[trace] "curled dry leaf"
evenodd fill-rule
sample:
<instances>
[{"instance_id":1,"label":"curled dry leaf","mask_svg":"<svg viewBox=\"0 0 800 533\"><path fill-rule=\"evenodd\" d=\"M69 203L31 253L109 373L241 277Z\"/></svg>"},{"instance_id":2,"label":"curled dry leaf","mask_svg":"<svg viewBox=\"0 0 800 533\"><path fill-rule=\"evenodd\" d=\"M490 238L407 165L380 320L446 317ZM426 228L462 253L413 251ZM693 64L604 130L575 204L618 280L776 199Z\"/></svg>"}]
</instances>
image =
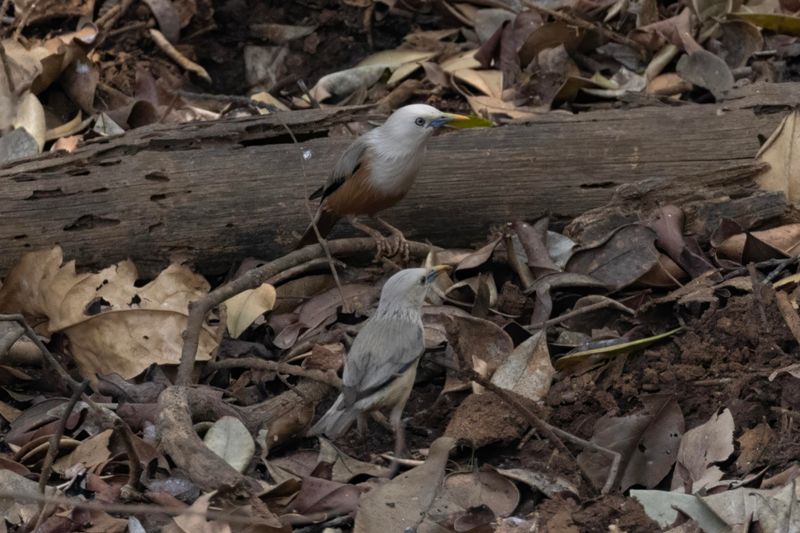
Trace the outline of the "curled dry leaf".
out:
<instances>
[{"instance_id":1,"label":"curled dry leaf","mask_svg":"<svg viewBox=\"0 0 800 533\"><path fill-rule=\"evenodd\" d=\"M473 317L454 315L447 315L443 320L448 342L460 356L459 361L468 361L473 370L486 377L490 377L513 349L513 342L510 336L498 326L490 321ZM466 388L468 384L449 376L443 391L450 392ZM480 390L479 386L473 385L474 390Z\"/></svg>"},{"instance_id":2,"label":"curled dry leaf","mask_svg":"<svg viewBox=\"0 0 800 533\"><path fill-rule=\"evenodd\" d=\"M276 289L271 285L265 283L254 289L250 289L238 294L224 302L227 309L227 328L232 337L237 338L260 316L274 307L276 299Z\"/></svg>"},{"instance_id":3,"label":"curled dry leaf","mask_svg":"<svg viewBox=\"0 0 800 533\"><path fill-rule=\"evenodd\" d=\"M255 442L247 429L239 419L231 416L224 416L215 422L208 430L204 438L205 445L239 472L243 472L249 464L255 452Z\"/></svg>"},{"instance_id":4,"label":"curled dry leaf","mask_svg":"<svg viewBox=\"0 0 800 533\"><path fill-rule=\"evenodd\" d=\"M751 232L752 236L773 248L779 250L785 254L790 255L795 255L800 249L800 224L788 224L767 230ZM745 245L747 241L748 233L742 233L728 238L721 243L716 249L718 256L741 262L744 254Z\"/></svg>"},{"instance_id":5,"label":"curled dry leaf","mask_svg":"<svg viewBox=\"0 0 800 533\"><path fill-rule=\"evenodd\" d=\"M769 169L762 173L756 180L759 186L764 190L783 192L788 200L795 206L800 205L800 155L800 127L798 127L798 111L792 111L784 118L776 129L762 146L756 156L758 160L769 164Z\"/></svg>"},{"instance_id":6,"label":"curled dry leaf","mask_svg":"<svg viewBox=\"0 0 800 533\"><path fill-rule=\"evenodd\" d=\"M3 312L24 314L46 335L61 331L69 338L71 354L85 376L116 373L126 379L134 377L152 364L178 364L183 343L181 335L185 328L189 302L203 297L209 288L205 279L184 266L175 264L169 266L152 281L141 288L135 285L139 274L131 261L124 261L96 273L77 273L74 261L64 262L60 246L50 250L26 254L7 276L0 292L0 308ZM211 327L204 327L200 337L199 360L207 360L217 343Z\"/></svg>"},{"instance_id":7,"label":"curled dry leaf","mask_svg":"<svg viewBox=\"0 0 800 533\"><path fill-rule=\"evenodd\" d=\"M486 505L497 516L504 517L510 515L520 502L520 494L515 484L509 479L490 469L483 469L475 472L466 472L450 474L445 478L444 485L446 492L445 497L462 507L466 509Z\"/></svg>"}]
</instances>

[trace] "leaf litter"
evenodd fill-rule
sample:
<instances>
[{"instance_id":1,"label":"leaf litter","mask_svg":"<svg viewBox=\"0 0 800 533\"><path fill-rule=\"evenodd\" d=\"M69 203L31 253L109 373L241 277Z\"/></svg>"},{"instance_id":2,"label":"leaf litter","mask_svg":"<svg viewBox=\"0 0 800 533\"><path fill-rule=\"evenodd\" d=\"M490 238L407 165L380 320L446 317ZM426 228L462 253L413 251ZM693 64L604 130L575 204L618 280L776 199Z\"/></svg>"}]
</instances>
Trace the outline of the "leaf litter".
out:
<instances>
[{"instance_id":1,"label":"leaf litter","mask_svg":"<svg viewBox=\"0 0 800 533\"><path fill-rule=\"evenodd\" d=\"M205 296L213 285L188 265L173 264L152 280L140 280L131 260L92 273L63 260L60 248L31 252L5 278L0 294L1 312L22 316L33 330L11 332L2 352L0 491L21 499L0 498L7 530L39 524L42 531L288 531L326 526L374 532L389 523L431 531L513 531L515 526L551 531L640 530L699 527L711 531L753 526L769 531L796 527L796 444L798 320L797 224L726 227L719 242L692 230L677 202L583 239L548 219L507 221L472 250L439 250L425 264L448 262L457 268L431 295L425 316L427 350L406 413L411 453L400 476L386 480L391 435L373 420L365 441L353 433L335 443L303 437L315 414L328 406L347 348L363 319L371 314L389 268L353 263L341 294L325 268L233 296L202 327L189 420L173 421L164 412L180 357L189 304ZM765 62L780 73L797 56L798 18L788 3L562 2L547 8L530 3L442 2L439 10L366 0L344 2L340 9L263 5L247 11L243 3L149 0L134 9L128 1L13 2L0 16L0 164L79 146L95 137L115 135L156 122L171 124L246 114L380 102L415 81L414 92L392 100L394 107L413 97L473 117L466 127L539 120L550 109L602 109L635 96L672 104L726 100L733 89L767 78ZM758 183L797 202L795 113L790 113L756 157L770 165ZM556 448L509 399L470 379L473 371L560 430L578 438ZM54 356L75 378L92 383L84 399L67 409L74 388L56 376L45 355ZM39 516L40 477L47 497L70 496ZM611 494L598 495L611 470L611 449L620 459ZM145 502L149 510L117 513L112 505ZM16 362L26 343L35 357ZM108 505L82 508L76 499ZM769 50L779 40L781 62ZM204 92L229 96L211 101ZM44 458L53 447L52 467Z\"/></svg>"}]
</instances>

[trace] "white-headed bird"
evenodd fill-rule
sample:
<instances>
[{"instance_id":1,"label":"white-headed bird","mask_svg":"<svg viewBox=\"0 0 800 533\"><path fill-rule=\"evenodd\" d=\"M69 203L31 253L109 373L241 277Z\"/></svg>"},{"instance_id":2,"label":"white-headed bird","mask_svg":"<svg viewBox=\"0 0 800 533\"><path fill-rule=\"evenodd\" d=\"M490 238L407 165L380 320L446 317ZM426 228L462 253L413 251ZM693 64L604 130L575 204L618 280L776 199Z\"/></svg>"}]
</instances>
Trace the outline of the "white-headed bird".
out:
<instances>
[{"instance_id":1,"label":"white-headed bird","mask_svg":"<svg viewBox=\"0 0 800 533\"><path fill-rule=\"evenodd\" d=\"M401 232L381 219L376 217L377 213L394 205L406 195L416 178L422 162L427 141L436 129L453 122L468 120L466 116L442 112L431 106L423 104L413 104L398 109L380 126L362 135L345 150L334 167L325 185L316 190L309 198L321 200L315 216L315 222L320 235L325 238L340 218L348 217L353 226L376 239L379 245L379 253L389 245L379 232L358 222L355 217L365 215L372 217L393 233L399 242L404 240ZM309 226L297 247L315 243L317 239L313 227Z\"/></svg>"},{"instance_id":2,"label":"white-headed bird","mask_svg":"<svg viewBox=\"0 0 800 533\"><path fill-rule=\"evenodd\" d=\"M358 420L360 429L366 430L366 414L374 410L390 409L390 421L395 434L395 453L399 455L405 452L405 438L402 422L402 414L414 383L418 363L424 351L424 334L421 310L427 291L439 273L449 267L437 266L429 269L415 268L401 270L389 278L383 286L377 310L365 323L357 335L345 360L343 375L343 389L333 405L309 431L311 435L323 434L332 439L340 437Z\"/></svg>"}]
</instances>

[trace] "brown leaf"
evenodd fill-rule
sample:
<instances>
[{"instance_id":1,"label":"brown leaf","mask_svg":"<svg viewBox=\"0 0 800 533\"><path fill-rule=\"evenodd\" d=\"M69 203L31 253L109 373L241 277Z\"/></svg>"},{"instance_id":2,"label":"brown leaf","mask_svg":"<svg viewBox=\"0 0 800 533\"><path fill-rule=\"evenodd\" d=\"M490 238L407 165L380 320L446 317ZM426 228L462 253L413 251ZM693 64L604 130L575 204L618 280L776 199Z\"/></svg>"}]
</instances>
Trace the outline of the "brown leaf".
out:
<instances>
[{"instance_id":1,"label":"brown leaf","mask_svg":"<svg viewBox=\"0 0 800 533\"><path fill-rule=\"evenodd\" d=\"M552 311L552 301L551 292L555 289L570 287L593 291L604 290L608 288L604 282L587 275L568 272L559 272L544 276L535 282L533 286L525 292L536 292L536 298L534 310L531 319L531 324L540 324L549 319Z\"/></svg>"},{"instance_id":2,"label":"brown leaf","mask_svg":"<svg viewBox=\"0 0 800 533\"><path fill-rule=\"evenodd\" d=\"M178 13L170 0L144 0L152 12L158 23L161 33L172 43L177 43L180 35L181 23Z\"/></svg>"},{"instance_id":3,"label":"brown leaf","mask_svg":"<svg viewBox=\"0 0 800 533\"><path fill-rule=\"evenodd\" d=\"M51 250L26 254L9 274L0 290L0 308L5 312L21 313L38 321L44 320L40 327L45 333L63 332L69 338L71 353L86 376L116 373L127 379L135 376L152 364L175 364L179 361L189 302L200 298L208 292L208 285L204 278L192 272L188 267L175 264L171 265L145 286L136 287L138 275L133 262L125 261L96 273L77 273L74 261L62 264L62 250L58 247ZM199 360L207 360L217 343L211 328L207 327L201 331Z\"/></svg>"},{"instance_id":4,"label":"brown leaf","mask_svg":"<svg viewBox=\"0 0 800 533\"><path fill-rule=\"evenodd\" d=\"M636 484L651 488L657 485L672 468L684 429L684 420L680 408L674 398L666 395L653 395L640 398L645 408L633 414L620 417L604 416L597 421L591 442L621 453L621 464L616 486L623 491ZM596 486L600 487L605 483L610 465L610 459L607 455L592 451L583 451L577 459L588 472Z\"/></svg>"},{"instance_id":5,"label":"brown leaf","mask_svg":"<svg viewBox=\"0 0 800 533\"><path fill-rule=\"evenodd\" d=\"M478 471L449 474L444 481L444 485L446 492L445 497L465 509L486 505L497 516L504 517L510 515L520 502L520 493L514 483L491 469L482 469Z\"/></svg>"},{"instance_id":6,"label":"brown leaf","mask_svg":"<svg viewBox=\"0 0 800 533\"><path fill-rule=\"evenodd\" d=\"M548 246L547 242L549 219L545 217L536 222L533 226L522 221L515 221L512 225L517 234L526 254L528 264L537 278L547 273L560 271L559 267L555 264L549 254Z\"/></svg>"},{"instance_id":7,"label":"brown leaf","mask_svg":"<svg viewBox=\"0 0 800 533\"><path fill-rule=\"evenodd\" d=\"M474 252L469 254L460 261L455 269L456 271L474 268L480 266L489 260L498 244L502 240L502 236L501 236L494 239L479 249Z\"/></svg>"},{"instance_id":8,"label":"brown leaf","mask_svg":"<svg viewBox=\"0 0 800 533\"><path fill-rule=\"evenodd\" d=\"M720 480L723 475L722 470L713 464L726 461L734 451L733 441L734 421L731 412L727 408L720 414L715 413L707 422L686 432L681 439L677 457L677 463L672 480L672 489L688 488L687 493L695 493L703 489L706 485Z\"/></svg>"},{"instance_id":9,"label":"brown leaf","mask_svg":"<svg viewBox=\"0 0 800 533\"><path fill-rule=\"evenodd\" d=\"M97 467L106 463L111 458L111 452L108 447L114 430L109 429L90 438L84 441L67 456L60 459L53 464L53 470L58 473L64 475L75 466L79 464L87 470L92 471Z\"/></svg>"},{"instance_id":10,"label":"brown leaf","mask_svg":"<svg viewBox=\"0 0 800 533\"><path fill-rule=\"evenodd\" d=\"M775 433L768 424L762 422L756 426L744 432L738 440L739 444L739 455L736 460L735 464L737 472L741 475L745 475L751 472L768 460L768 456L765 453L775 441L776 437Z\"/></svg>"},{"instance_id":11,"label":"brown leaf","mask_svg":"<svg viewBox=\"0 0 800 533\"><path fill-rule=\"evenodd\" d=\"M633 283L655 265L658 259L658 254L654 245L657 236L651 229L639 224L631 224L620 228L614 232L602 242L593 246L586 247L574 253L567 264L566 271L590 276L603 283L613 290L617 290Z\"/></svg>"},{"instance_id":12,"label":"brown leaf","mask_svg":"<svg viewBox=\"0 0 800 533\"><path fill-rule=\"evenodd\" d=\"M555 370L552 365L545 335L542 330L517 346L500 365L491 378L491 382L500 387L514 392L535 402L543 401L548 394Z\"/></svg>"},{"instance_id":13,"label":"brown leaf","mask_svg":"<svg viewBox=\"0 0 800 533\"><path fill-rule=\"evenodd\" d=\"M431 505L440 492L450 451L457 443L453 438L441 437L431 444L429 456L424 463L375 488L360 499L353 529L354 533L370 533L384 530L390 523L392 528L402 531L408 528L414 528L420 524Z\"/></svg>"},{"instance_id":14,"label":"brown leaf","mask_svg":"<svg viewBox=\"0 0 800 533\"><path fill-rule=\"evenodd\" d=\"M454 315L449 315L444 322L445 329L449 345L460 355L462 361L468 361L472 366L473 370L486 377L492 376L494 372L513 350L513 342L509 335L493 322L479 318ZM448 392L465 388L467 384L453 378L449 377L445 388ZM479 390L478 386L474 385L475 390Z\"/></svg>"},{"instance_id":15,"label":"brown leaf","mask_svg":"<svg viewBox=\"0 0 800 533\"><path fill-rule=\"evenodd\" d=\"M677 64L676 71L681 77L697 86L704 88L710 91L718 101L724 99L727 93L733 88L734 82L733 74L727 64L719 57L706 50L697 50L681 57Z\"/></svg>"},{"instance_id":16,"label":"brown leaf","mask_svg":"<svg viewBox=\"0 0 800 533\"><path fill-rule=\"evenodd\" d=\"M698 277L715 268L710 262L696 243L687 239L683 234L684 222L684 212L675 205L668 205L655 209L651 215L653 219L648 226L655 231L657 236L655 244L693 278Z\"/></svg>"}]
</instances>

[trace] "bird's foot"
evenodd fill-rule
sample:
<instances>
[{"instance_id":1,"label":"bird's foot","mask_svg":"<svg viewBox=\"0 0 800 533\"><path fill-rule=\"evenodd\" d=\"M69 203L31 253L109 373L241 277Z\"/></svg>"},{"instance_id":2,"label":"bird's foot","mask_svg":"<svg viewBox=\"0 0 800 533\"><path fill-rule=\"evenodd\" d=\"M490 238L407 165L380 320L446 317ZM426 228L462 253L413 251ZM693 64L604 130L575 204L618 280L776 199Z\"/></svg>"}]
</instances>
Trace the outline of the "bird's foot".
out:
<instances>
[{"instance_id":1,"label":"bird's foot","mask_svg":"<svg viewBox=\"0 0 800 533\"><path fill-rule=\"evenodd\" d=\"M375 219L390 232L391 236L387 239L389 242L393 253L389 257L393 257L397 256L403 264L407 264L410 259L410 246L403 233L397 228L380 218Z\"/></svg>"},{"instance_id":2,"label":"bird's foot","mask_svg":"<svg viewBox=\"0 0 800 533\"><path fill-rule=\"evenodd\" d=\"M374 261L380 263L383 258L390 258L396 256L402 249L402 244L405 240L400 232L400 241L395 234L387 238L378 231L360 222L354 218L350 218L350 223L354 228L370 236L376 242L376 253L374 257ZM406 248L408 247L406 242Z\"/></svg>"}]
</instances>

